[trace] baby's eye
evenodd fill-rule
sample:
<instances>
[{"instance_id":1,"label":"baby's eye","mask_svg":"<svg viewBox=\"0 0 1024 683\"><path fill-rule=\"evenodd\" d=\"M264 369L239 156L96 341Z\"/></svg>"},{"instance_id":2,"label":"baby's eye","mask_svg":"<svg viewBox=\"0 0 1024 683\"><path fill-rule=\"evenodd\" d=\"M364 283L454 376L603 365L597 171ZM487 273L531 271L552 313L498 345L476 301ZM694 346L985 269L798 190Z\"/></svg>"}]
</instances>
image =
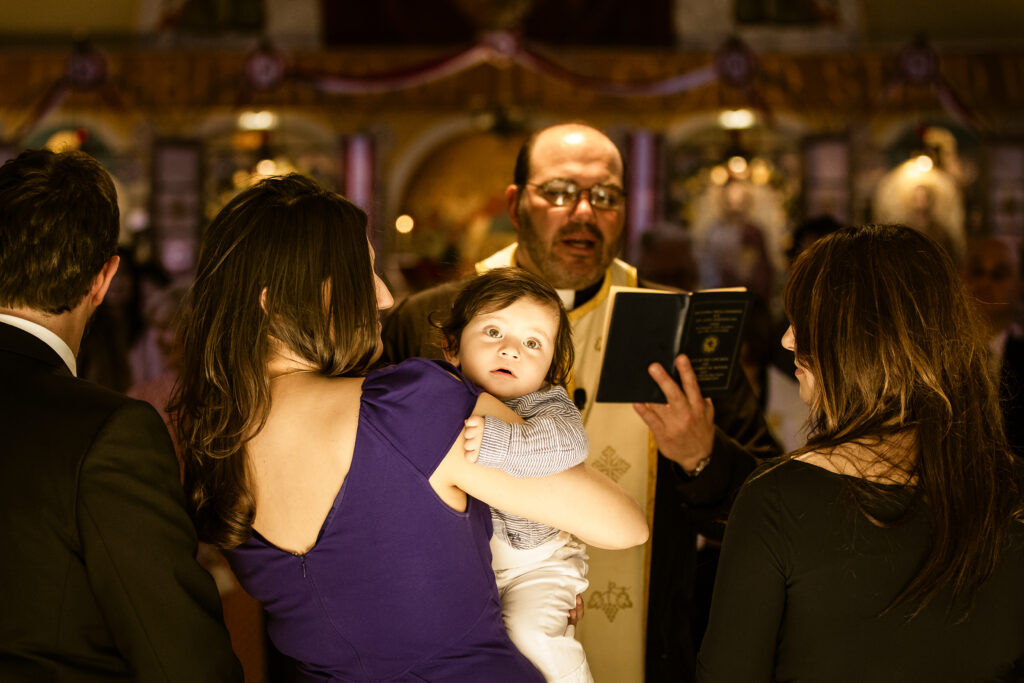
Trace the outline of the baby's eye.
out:
<instances>
[{"instance_id":1,"label":"baby's eye","mask_svg":"<svg viewBox=\"0 0 1024 683\"><path fill-rule=\"evenodd\" d=\"M499 338L502 336L500 330L495 327L490 327L485 329L485 333L488 337L495 338Z\"/></svg>"},{"instance_id":2,"label":"baby's eye","mask_svg":"<svg viewBox=\"0 0 1024 683\"><path fill-rule=\"evenodd\" d=\"M530 338L524 341L524 345L529 349L535 350L541 348L541 344L538 340Z\"/></svg>"}]
</instances>

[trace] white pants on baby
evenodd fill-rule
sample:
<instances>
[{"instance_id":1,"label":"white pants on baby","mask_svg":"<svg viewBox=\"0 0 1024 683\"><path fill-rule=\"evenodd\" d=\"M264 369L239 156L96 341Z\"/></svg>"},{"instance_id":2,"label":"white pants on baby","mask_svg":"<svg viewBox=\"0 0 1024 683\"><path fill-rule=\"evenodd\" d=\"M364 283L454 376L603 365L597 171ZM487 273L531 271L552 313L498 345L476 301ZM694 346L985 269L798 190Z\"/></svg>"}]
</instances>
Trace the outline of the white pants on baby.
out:
<instances>
[{"instance_id":1,"label":"white pants on baby","mask_svg":"<svg viewBox=\"0 0 1024 683\"><path fill-rule=\"evenodd\" d=\"M561 532L558 536L537 548L522 550L513 549L502 540L492 539L495 572L506 630L519 651L536 666L549 682L589 683L593 681L582 646L574 637L574 627L567 625L568 612L575 607L577 595L583 593L588 586L586 546L566 532Z\"/></svg>"}]
</instances>

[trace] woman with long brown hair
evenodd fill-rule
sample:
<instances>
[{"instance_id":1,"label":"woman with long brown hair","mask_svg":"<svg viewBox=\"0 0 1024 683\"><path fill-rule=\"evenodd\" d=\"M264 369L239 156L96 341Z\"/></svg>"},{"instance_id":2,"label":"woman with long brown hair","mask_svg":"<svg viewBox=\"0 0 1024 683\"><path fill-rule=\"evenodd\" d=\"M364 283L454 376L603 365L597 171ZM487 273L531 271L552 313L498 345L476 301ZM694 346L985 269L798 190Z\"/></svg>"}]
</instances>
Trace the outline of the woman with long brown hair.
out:
<instances>
[{"instance_id":1,"label":"woman with long brown hair","mask_svg":"<svg viewBox=\"0 0 1024 683\"><path fill-rule=\"evenodd\" d=\"M801 397L812 409L806 446L754 472L739 495L728 522L709 624L698 660L699 681L788 681L1019 681L1024 673L1024 524L1020 470L1006 446L996 395L987 370L985 343L951 259L930 239L901 225L846 228L815 243L794 264L784 299L791 324L782 344L794 352Z\"/></svg>"},{"instance_id":2,"label":"woman with long brown hair","mask_svg":"<svg viewBox=\"0 0 1024 683\"><path fill-rule=\"evenodd\" d=\"M201 539L221 546L244 588L265 605L270 636L278 649L299 663L301 680L454 680L535 681L543 678L515 649L504 630L488 546L491 528L488 504L569 531L600 547L626 547L646 541L647 527L640 507L612 482L584 464L545 478L520 479L468 462L459 437L466 417L483 413L511 422L519 419L501 403L460 378L453 367L421 359L370 372L381 351L379 311L391 305L391 295L374 271L364 212L300 175L266 180L237 196L218 214L204 235L184 331L184 362L176 403L188 501Z\"/></svg>"}]
</instances>

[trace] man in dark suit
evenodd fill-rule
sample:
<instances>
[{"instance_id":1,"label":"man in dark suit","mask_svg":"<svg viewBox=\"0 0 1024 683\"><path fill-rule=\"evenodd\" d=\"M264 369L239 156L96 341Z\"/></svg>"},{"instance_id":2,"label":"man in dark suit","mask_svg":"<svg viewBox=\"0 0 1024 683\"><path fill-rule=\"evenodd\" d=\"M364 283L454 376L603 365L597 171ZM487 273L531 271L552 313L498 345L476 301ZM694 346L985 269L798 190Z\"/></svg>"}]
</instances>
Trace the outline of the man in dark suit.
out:
<instances>
[{"instance_id":1,"label":"man in dark suit","mask_svg":"<svg viewBox=\"0 0 1024 683\"><path fill-rule=\"evenodd\" d=\"M212 578L195 562L196 536L183 505L178 466L166 428L152 407L76 378L76 355L89 318L102 301L117 269L118 208L112 180L97 162L80 152L27 151L0 167L0 681L237 681L243 676L221 619L220 604Z\"/></svg>"},{"instance_id":2,"label":"man in dark suit","mask_svg":"<svg viewBox=\"0 0 1024 683\"><path fill-rule=\"evenodd\" d=\"M991 354L989 363L993 378L998 384L1006 434L1011 447L1016 456L1024 461L1024 333L1016 318L1024 289L1024 273L1022 269L1024 242L1008 236L977 236L969 240L962 275L968 290L974 297L977 310L986 326Z\"/></svg>"},{"instance_id":3,"label":"man in dark suit","mask_svg":"<svg viewBox=\"0 0 1024 683\"><path fill-rule=\"evenodd\" d=\"M645 504L653 521L651 542L632 551L590 551L590 587L583 599L588 613L577 633L586 650L592 672L597 681L693 681L697 642L702 638L707 596L695 595L698 533L717 536L737 490L759 459L779 454L747 381L741 378L731 395L712 404L702 397L688 361L676 360L681 382L677 384L659 364L650 371L670 402L638 405L594 403L609 286L651 286L638 279L635 268L617 258L623 239L626 210L621 152L603 133L583 124L565 124L544 129L530 136L519 153L512 183L506 190L506 209L517 231L518 242L477 264L478 273L499 266L520 266L544 278L559 291L573 327L575 360L570 392L581 411L591 445L589 461ZM384 321L385 357L394 362L414 355L441 358L437 335L432 335L430 320L447 315L461 281L420 292L399 304Z\"/></svg>"}]
</instances>

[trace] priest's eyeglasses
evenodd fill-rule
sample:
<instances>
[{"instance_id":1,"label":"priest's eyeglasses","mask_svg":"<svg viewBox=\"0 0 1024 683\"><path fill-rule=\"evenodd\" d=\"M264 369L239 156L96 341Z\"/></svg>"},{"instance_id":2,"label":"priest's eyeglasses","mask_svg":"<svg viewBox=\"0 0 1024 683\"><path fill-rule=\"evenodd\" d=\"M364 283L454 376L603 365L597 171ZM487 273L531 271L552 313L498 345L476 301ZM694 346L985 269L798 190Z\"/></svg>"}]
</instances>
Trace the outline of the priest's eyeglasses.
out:
<instances>
[{"instance_id":1,"label":"priest's eyeglasses","mask_svg":"<svg viewBox=\"0 0 1024 683\"><path fill-rule=\"evenodd\" d=\"M575 207L584 193L586 193L590 204L593 208L601 210L617 210L623 207L625 199L625 194L623 190L615 185L603 184L595 184L588 188L581 188L576 182L565 179L553 179L540 184L528 183L531 187L536 188L543 197L552 205L558 207Z\"/></svg>"}]
</instances>

